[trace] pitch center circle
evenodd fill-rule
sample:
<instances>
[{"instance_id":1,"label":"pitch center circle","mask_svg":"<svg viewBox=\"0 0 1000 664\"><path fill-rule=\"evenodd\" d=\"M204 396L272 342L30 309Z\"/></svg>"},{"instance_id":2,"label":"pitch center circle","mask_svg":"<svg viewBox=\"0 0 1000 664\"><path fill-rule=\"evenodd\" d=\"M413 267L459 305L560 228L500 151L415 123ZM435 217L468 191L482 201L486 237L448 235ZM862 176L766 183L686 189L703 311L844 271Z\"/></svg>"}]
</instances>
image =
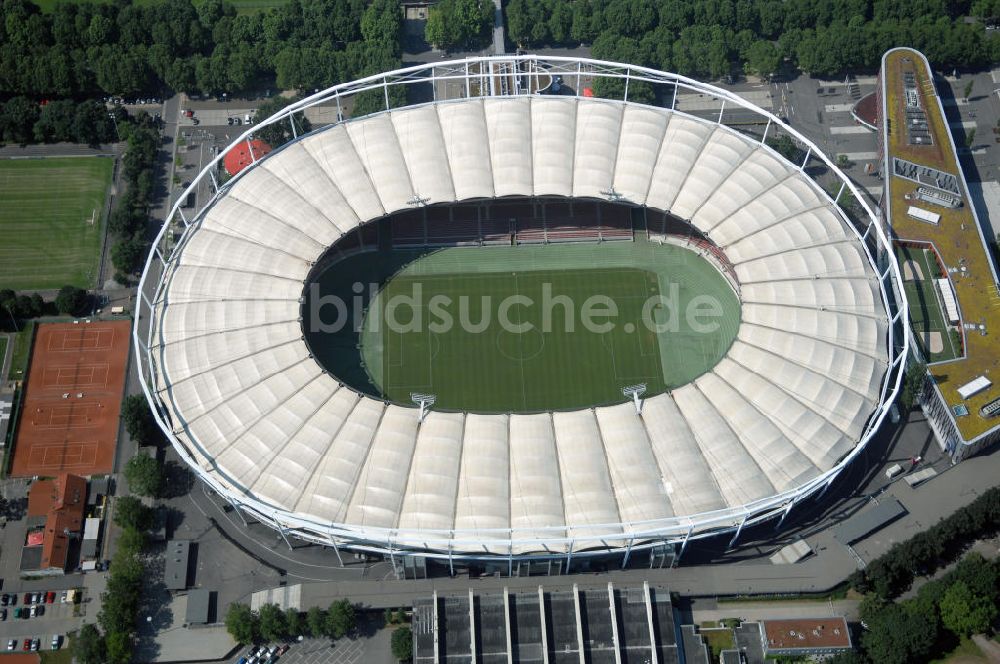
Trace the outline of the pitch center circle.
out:
<instances>
[{"instance_id":1,"label":"pitch center circle","mask_svg":"<svg viewBox=\"0 0 1000 664\"><path fill-rule=\"evenodd\" d=\"M508 359L518 362L528 361L541 354L545 344L544 336L536 327L522 333L505 330L499 330L496 339L496 343L499 353Z\"/></svg>"}]
</instances>

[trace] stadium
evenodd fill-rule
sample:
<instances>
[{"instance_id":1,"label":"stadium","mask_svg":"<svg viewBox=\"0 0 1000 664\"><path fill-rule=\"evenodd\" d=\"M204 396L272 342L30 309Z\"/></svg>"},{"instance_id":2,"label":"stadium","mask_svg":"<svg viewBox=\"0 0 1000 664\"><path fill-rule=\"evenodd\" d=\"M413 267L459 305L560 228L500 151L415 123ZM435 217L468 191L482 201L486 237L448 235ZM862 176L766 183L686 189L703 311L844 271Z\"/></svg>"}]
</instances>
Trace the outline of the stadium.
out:
<instances>
[{"instance_id":1,"label":"stadium","mask_svg":"<svg viewBox=\"0 0 1000 664\"><path fill-rule=\"evenodd\" d=\"M293 138L227 181L216 176L222 153L191 184L210 179L214 196L192 215L176 204L144 268L134 340L143 387L162 429L197 475L241 513L300 540L374 554L510 566L516 561L558 560L565 570L578 558L619 556L623 566L659 551L679 557L690 540L724 534L735 542L744 528L769 520L780 524L797 503L823 493L876 433L897 395L908 344L901 325L907 307L895 258L877 217L847 177L815 146L768 112L725 90L676 75L624 64L574 58L521 56L470 59L415 66L336 86L288 106L234 141L246 146L263 124L286 127ZM417 292L426 297L517 297L518 323L528 334L487 326L484 332L389 329L391 300ZM568 305L602 294L620 304L612 331L570 333L567 313L539 332L543 317L524 303L546 298L547 286ZM638 329L641 320L692 306L700 298L712 299L713 329ZM296 118L318 106L336 109L338 122L304 133ZM346 312L350 323L331 329L315 314L336 296L355 300L325 311ZM344 120L359 95L383 97L385 110ZM583 86L602 79L620 98L596 98ZM794 164L771 146L779 136L798 150ZM483 304L469 319L503 312ZM853 214L837 203L853 197Z\"/></svg>"}]
</instances>

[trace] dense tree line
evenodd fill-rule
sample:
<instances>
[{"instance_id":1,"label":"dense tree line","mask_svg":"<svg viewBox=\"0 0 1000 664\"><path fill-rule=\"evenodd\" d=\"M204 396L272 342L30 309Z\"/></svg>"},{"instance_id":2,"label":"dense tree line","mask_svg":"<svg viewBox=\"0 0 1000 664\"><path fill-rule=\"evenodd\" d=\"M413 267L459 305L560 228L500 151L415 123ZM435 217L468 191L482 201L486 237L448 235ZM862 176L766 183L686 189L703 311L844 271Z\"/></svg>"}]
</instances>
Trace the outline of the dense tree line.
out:
<instances>
[{"instance_id":1,"label":"dense tree line","mask_svg":"<svg viewBox=\"0 0 1000 664\"><path fill-rule=\"evenodd\" d=\"M148 402L143 393L126 396L122 402L120 419L121 419L131 440L140 446L147 445L154 445L162 440L162 435L154 418Z\"/></svg>"},{"instance_id":2,"label":"dense tree line","mask_svg":"<svg viewBox=\"0 0 1000 664\"><path fill-rule=\"evenodd\" d=\"M142 586L146 571L141 555L145 541L143 533L130 525L124 528L119 538L108 576L106 589L101 597L101 608L96 619L101 631L91 625L86 625L73 639L72 648L75 659L81 664L126 664L131 661L137 624L137 619L142 597Z\"/></svg>"},{"instance_id":3,"label":"dense tree line","mask_svg":"<svg viewBox=\"0 0 1000 664\"><path fill-rule=\"evenodd\" d=\"M108 232L116 241L111 250L111 259L116 271L115 279L121 283L128 283L131 275L141 268L147 249L147 225L150 203L154 190L156 158L161 139L155 122L145 114L140 114L135 122L118 126L128 144L121 161L122 176L126 184L124 192L120 195L110 216Z\"/></svg>"},{"instance_id":4,"label":"dense tree line","mask_svg":"<svg viewBox=\"0 0 1000 664\"><path fill-rule=\"evenodd\" d=\"M89 296L85 290L71 286L64 286L52 302L48 302L38 293L17 295L12 289L0 289L0 309L3 313L0 317L0 330L9 331L16 331L20 330L22 322L43 316L60 314L73 315L83 313L90 301Z\"/></svg>"},{"instance_id":5,"label":"dense tree line","mask_svg":"<svg viewBox=\"0 0 1000 664\"><path fill-rule=\"evenodd\" d=\"M985 19L1000 13L1000 0L980 0L973 9L970 0L657 0L510 0L506 8L508 37L522 47L591 44L596 58L629 62L702 78L721 78L741 69L764 75L773 74L784 59L811 75L834 75L850 69L878 67L882 54L892 46L911 45L924 52L936 67L983 67L1000 58L1000 37L988 37L981 23L966 23L960 18L973 10Z\"/></svg>"},{"instance_id":6,"label":"dense tree line","mask_svg":"<svg viewBox=\"0 0 1000 664\"><path fill-rule=\"evenodd\" d=\"M3 0L0 27L0 90L6 96L24 95L39 98L84 98L103 94L131 96L168 89L190 92L237 93L276 83L279 88L318 88L397 65L400 53L401 11L392 0L293 0L267 11L237 14L233 6L218 0L182 0L146 4L91 2L59 2L51 13L43 13L29 0Z\"/></svg>"},{"instance_id":7,"label":"dense tree line","mask_svg":"<svg viewBox=\"0 0 1000 664\"><path fill-rule=\"evenodd\" d=\"M20 144L37 143L72 142L93 145L114 142L117 137L115 122L127 121L127 112L120 107L111 112L115 117L111 116L103 103L87 100L78 103L69 99L51 101L42 105L24 96L15 96L0 105L0 138L3 142Z\"/></svg>"},{"instance_id":8,"label":"dense tree line","mask_svg":"<svg viewBox=\"0 0 1000 664\"><path fill-rule=\"evenodd\" d=\"M261 641L270 642L293 639L306 634L316 638L339 639L354 632L357 625L357 617L354 605L347 599L333 601L327 611L315 606L304 614L292 609L283 612L276 604L265 604L256 612L252 611L249 606L239 603L234 603L229 606L225 619L227 630L238 643L249 644Z\"/></svg>"},{"instance_id":9,"label":"dense tree line","mask_svg":"<svg viewBox=\"0 0 1000 664\"><path fill-rule=\"evenodd\" d=\"M860 641L860 651L834 659L839 664L870 662L874 664L905 664L930 661L953 650L961 638L978 633L989 633L998 615L1000 600L1000 561L988 561L975 552L967 556L945 575L920 587L915 597L899 602L893 602L874 594L867 595L860 605L860 615L864 628Z\"/></svg>"},{"instance_id":10,"label":"dense tree line","mask_svg":"<svg viewBox=\"0 0 1000 664\"><path fill-rule=\"evenodd\" d=\"M943 566L955 560L976 539L994 537L1000 530L1000 487L993 487L967 505L928 529L903 542L897 543L886 553L873 561L864 569L853 574L849 580L852 587L862 593L870 593L887 600L898 596L909 589L917 575L930 575Z\"/></svg>"},{"instance_id":11,"label":"dense tree line","mask_svg":"<svg viewBox=\"0 0 1000 664\"><path fill-rule=\"evenodd\" d=\"M489 0L441 0L430 8L425 30L425 38L427 42L444 49L461 48L482 48L491 41L495 10L494 4Z\"/></svg>"}]
</instances>

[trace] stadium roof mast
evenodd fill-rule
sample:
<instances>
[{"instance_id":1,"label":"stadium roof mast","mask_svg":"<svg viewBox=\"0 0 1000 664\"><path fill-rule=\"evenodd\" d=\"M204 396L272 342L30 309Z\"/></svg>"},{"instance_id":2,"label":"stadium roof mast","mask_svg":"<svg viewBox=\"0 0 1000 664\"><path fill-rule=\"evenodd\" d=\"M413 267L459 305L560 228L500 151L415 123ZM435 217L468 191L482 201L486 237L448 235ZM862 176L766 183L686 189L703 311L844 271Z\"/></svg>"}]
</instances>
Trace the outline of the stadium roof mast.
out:
<instances>
[{"instance_id":1,"label":"stadium roof mast","mask_svg":"<svg viewBox=\"0 0 1000 664\"><path fill-rule=\"evenodd\" d=\"M420 407L419 422L423 424L427 413L436 400L436 395L416 393L410 393L410 398L412 402Z\"/></svg>"},{"instance_id":2,"label":"stadium roof mast","mask_svg":"<svg viewBox=\"0 0 1000 664\"><path fill-rule=\"evenodd\" d=\"M626 397L630 397L633 399L635 406L637 415L642 415L642 401L639 397L644 394L647 388L647 384L637 384L628 386L622 388L622 394Z\"/></svg>"}]
</instances>

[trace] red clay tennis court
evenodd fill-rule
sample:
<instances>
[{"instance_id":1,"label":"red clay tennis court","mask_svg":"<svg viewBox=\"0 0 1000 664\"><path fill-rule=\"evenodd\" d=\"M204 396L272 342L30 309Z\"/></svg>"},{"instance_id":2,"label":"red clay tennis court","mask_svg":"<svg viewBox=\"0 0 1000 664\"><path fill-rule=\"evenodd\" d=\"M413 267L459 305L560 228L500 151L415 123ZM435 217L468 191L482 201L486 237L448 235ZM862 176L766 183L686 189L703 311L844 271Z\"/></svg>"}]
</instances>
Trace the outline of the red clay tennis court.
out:
<instances>
[{"instance_id":1,"label":"red clay tennis court","mask_svg":"<svg viewBox=\"0 0 1000 664\"><path fill-rule=\"evenodd\" d=\"M112 472L131 325L129 321L45 324L38 326L32 354L26 392L17 432L11 475L15 477L41 476L68 472L80 475L90 475Z\"/></svg>"}]
</instances>

